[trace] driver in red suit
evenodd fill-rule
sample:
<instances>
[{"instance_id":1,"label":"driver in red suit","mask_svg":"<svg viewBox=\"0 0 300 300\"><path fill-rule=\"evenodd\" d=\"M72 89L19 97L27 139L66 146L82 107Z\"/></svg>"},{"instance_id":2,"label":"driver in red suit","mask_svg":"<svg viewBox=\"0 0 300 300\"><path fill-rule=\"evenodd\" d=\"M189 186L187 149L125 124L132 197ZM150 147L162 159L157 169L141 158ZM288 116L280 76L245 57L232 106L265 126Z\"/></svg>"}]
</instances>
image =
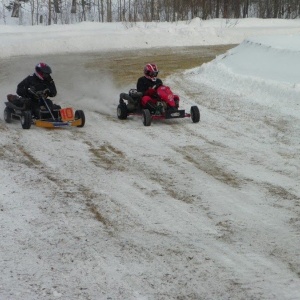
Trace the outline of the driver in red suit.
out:
<instances>
[{"instance_id":1,"label":"driver in red suit","mask_svg":"<svg viewBox=\"0 0 300 300\"><path fill-rule=\"evenodd\" d=\"M154 112L155 110L156 105L157 101L155 97L156 93L154 86L161 85L163 84L162 80L158 78L157 77L159 71L156 65L154 64L149 63L145 65L144 70L144 76L140 77L137 82L137 91L142 93L143 95L141 101L141 105L142 107L150 110L150 112ZM179 97L175 95L175 101L177 100L177 106L178 108L179 101Z\"/></svg>"}]
</instances>

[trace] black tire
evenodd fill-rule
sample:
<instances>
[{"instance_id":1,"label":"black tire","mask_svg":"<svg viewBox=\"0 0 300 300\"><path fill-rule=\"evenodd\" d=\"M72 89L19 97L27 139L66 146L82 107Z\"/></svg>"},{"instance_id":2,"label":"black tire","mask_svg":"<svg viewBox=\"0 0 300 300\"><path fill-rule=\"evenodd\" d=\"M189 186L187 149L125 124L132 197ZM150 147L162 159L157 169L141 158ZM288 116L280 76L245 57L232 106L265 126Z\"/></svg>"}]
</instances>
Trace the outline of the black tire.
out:
<instances>
[{"instance_id":1,"label":"black tire","mask_svg":"<svg viewBox=\"0 0 300 300\"><path fill-rule=\"evenodd\" d=\"M76 110L75 113L75 120L80 119L81 119L81 124L76 127L84 127L85 123L85 115L83 111L81 110Z\"/></svg>"},{"instance_id":2,"label":"black tire","mask_svg":"<svg viewBox=\"0 0 300 300\"><path fill-rule=\"evenodd\" d=\"M21 123L23 129L30 129L32 122L32 117L31 112L27 111L23 111L20 119Z\"/></svg>"},{"instance_id":3,"label":"black tire","mask_svg":"<svg viewBox=\"0 0 300 300\"><path fill-rule=\"evenodd\" d=\"M200 112L198 107L196 106L192 106L190 111L191 115L192 122L194 123L198 123L200 120Z\"/></svg>"},{"instance_id":4,"label":"black tire","mask_svg":"<svg viewBox=\"0 0 300 300\"><path fill-rule=\"evenodd\" d=\"M124 103L120 103L117 108L117 115L119 119L123 120L127 119L128 114L127 105Z\"/></svg>"},{"instance_id":5,"label":"black tire","mask_svg":"<svg viewBox=\"0 0 300 300\"><path fill-rule=\"evenodd\" d=\"M4 118L5 122L10 123L12 122L12 116L13 110L11 108L7 107L5 107L4 112Z\"/></svg>"},{"instance_id":6,"label":"black tire","mask_svg":"<svg viewBox=\"0 0 300 300\"><path fill-rule=\"evenodd\" d=\"M150 111L148 109L144 109L143 112L143 122L144 126L150 126L151 124L151 122L152 120Z\"/></svg>"}]
</instances>

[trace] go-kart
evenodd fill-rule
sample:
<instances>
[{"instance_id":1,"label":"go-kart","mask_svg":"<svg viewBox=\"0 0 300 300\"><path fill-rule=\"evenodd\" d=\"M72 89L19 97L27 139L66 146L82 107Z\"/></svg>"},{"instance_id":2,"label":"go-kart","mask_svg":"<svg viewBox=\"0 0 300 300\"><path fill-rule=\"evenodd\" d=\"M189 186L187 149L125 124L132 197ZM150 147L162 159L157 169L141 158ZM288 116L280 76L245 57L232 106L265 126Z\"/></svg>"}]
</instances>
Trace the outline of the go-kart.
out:
<instances>
[{"instance_id":1,"label":"go-kart","mask_svg":"<svg viewBox=\"0 0 300 300\"><path fill-rule=\"evenodd\" d=\"M50 105L53 102L49 99L48 99L44 92L36 92L31 91L31 93L35 95L36 100L39 104L38 108L33 109L31 103L30 99L25 99L20 97L16 95L11 94L7 95L7 102L4 102L6 106L4 110L4 119L7 123L11 123L14 120L20 120L23 129L30 129L32 124L39 127L50 128L59 128L71 126L82 127L85 125L85 116L83 110L76 110L74 114L73 108L69 107L62 108L57 105Z\"/></svg>"},{"instance_id":2,"label":"go-kart","mask_svg":"<svg viewBox=\"0 0 300 300\"><path fill-rule=\"evenodd\" d=\"M134 115L142 116L144 126L150 126L153 119L154 120L159 120L181 118L190 117L193 123L198 123L200 120L200 112L197 106L191 106L190 113L186 113L184 109L179 109L178 105L175 100L174 95L169 86L159 85L152 88L155 90L155 97L157 101L156 107L151 110L142 108L141 103L142 94L135 89L130 89L128 94L126 93L121 93L117 110L117 115L119 119L124 120L129 116Z\"/></svg>"}]
</instances>

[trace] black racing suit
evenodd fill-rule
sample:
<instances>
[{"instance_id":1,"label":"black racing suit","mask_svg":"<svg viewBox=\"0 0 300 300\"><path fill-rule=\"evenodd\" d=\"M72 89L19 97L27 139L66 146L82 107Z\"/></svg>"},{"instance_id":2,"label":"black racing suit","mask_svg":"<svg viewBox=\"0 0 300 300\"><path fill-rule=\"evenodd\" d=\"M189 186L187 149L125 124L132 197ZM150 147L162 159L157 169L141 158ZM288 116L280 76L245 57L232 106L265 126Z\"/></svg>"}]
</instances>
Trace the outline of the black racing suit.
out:
<instances>
[{"instance_id":1,"label":"black racing suit","mask_svg":"<svg viewBox=\"0 0 300 300\"><path fill-rule=\"evenodd\" d=\"M163 84L161 79L157 78L156 77L156 81L152 81L152 80L147 78L144 76L143 76L139 78L137 82L137 90L138 92L142 92L143 94L144 95L146 91L150 88L151 88L155 85L161 85Z\"/></svg>"},{"instance_id":2,"label":"black racing suit","mask_svg":"<svg viewBox=\"0 0 300 300\"><path fill-rule=\"evenodd\" d=\"M151 88L155 86L163 85L162 79L156 78L156 81L153 81L144 76L138 79L137 84L137 90L138 92L142 92L143 94L141 101L141 106L150 110L150 112L151 112L155 111L155 107L157 102L157 99L155 99L155 90ZM175 106L173 108L171 105L170 109L178 109L180 100L178 95L174 95Z\"/></svg>"},{"instance_id":3,"label":"black racing suit","mask_svg":"<svg viewBox=\"0 0 300 300\"><path fill-rule=\"evenodd\" d=\"M155 99L155 95L156 93L154 89L152 88L156 85L163 85L162 80L158 78L154 81L144 76L138 79L137 84L137 91L142 93L143 95L141 100L141 104L142 108L146 108L150 110L150 112L154 112L157 103L157 99Z\"/></svg>"},{"instance_id":4,"label":"black racing suit","mask_svg":"<svg viewBox=\"0 0 300 300\"><path fill-rule=\"evenodd\" d=\"M30 104L33 114L35 114L36 110L39 109L40 105L43 105L43 103L39 103L39 101L35 95L29 91L29 89L33 90L35 92L43 91L47 89L49 90L47 94L47 96L54 97L56 96L57 92L55 84L51 76L49 74L47 79L43 80L39 78L34 74L30 75L18 84L16 93L23 98L28 99L30 99ZM51 110L53 109L53 103L50 99L46 99L46 101L48 105Z\"/></svg>"}]
</instances>

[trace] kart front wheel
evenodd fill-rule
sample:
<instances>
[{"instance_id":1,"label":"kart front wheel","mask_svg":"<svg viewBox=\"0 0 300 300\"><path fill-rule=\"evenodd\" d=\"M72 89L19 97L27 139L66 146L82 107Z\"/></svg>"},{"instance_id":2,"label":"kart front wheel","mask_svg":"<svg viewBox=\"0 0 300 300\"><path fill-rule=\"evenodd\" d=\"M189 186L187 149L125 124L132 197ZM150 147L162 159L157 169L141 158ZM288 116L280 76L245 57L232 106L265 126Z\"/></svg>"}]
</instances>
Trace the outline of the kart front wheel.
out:
<instances>
[{"instance_id":1,"label":"kart front wheel","mask_svg":"<svg viewBox=\"0 0 300 300\"><path fill-rule=\"evenodd\" d=\"M128 114L127 105L124 103L120 103L117 108L117 115L119 119L123 120L127 119Z\"/></svg>"},{"instance_id":2,"label":"kart front wheel","mask_svg":"<svg viewBox=\"0 0 300 300\"><path fill-rule=\"evenodd\" d=\"M81 124L76 127L84 127L85 123L85 115L83 111L81 110L76 110L75 113L75 120L77 119L81 119Z\"/></svg>"},{"instance_id":3,"label":"kart front wheel","mask_svg":"<svg viewBox=\"0 0 300 300\"><path fill-rule=\"evenodd\" d=\"M143 112L143 122L144 126L150 126L151 124L151 122L152 120L150 111L148 109L144 109Z\"/></svg>"},{"instance_id":4,"label":"kart front wheel","mask_svg":"<svg viewBox=\"0 0 300 300\"><path fill-rule=\"evenodd\" d=\"M200 112L198 107L196 106L192 106L190 111L191 115L192 122L194 123L198 123L200 120Z\"/></svg>"},{"instance_id":5,"label":"kart front wheel","mask_svg":"<svg viewBox=\"0 0 300 300\"><path fill-rule=\"evenodd\" d=\"M25 112L22 112L21 119L20 117L22 128L25 129L30 129L32 122L32 117L31 112L27 111L23 111Z\"/></svg>"},{"instance_id":6,"label":"kart front wheel","mask_svg":"<svg viewBox=\"0 0 300 300\"><path fill-rule=\"evenodd\" d=\"M12 122L12 112L13 112L11 108L7 107L4 109L4 118L5 122L10 123Z\"/></svg>"}]
</instances>

